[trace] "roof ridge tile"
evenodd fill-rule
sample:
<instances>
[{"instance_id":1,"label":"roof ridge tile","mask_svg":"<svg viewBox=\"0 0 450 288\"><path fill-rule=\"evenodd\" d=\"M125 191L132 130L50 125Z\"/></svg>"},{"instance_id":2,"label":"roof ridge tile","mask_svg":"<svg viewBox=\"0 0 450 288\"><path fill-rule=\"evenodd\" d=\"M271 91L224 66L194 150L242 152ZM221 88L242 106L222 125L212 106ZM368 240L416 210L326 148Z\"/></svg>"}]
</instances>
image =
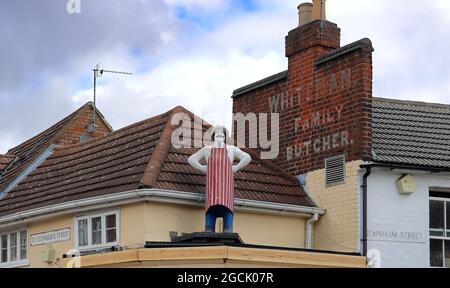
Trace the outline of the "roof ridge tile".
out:
<instances>
[{"instance_id":1,"label":"roof ridge tile","mask_svg":"<svg viewBox=\"0 0 450 288\"><path fill-rule=\"evenodd\" d=\"M141 188L154 188L162 166L169 152L171 145L171 141L173 129L171 120L173 116L177 113L183 112L187 112L187 110L181 106L177 106L177 107L171 110L164 128L159 140L154 150L148 163L143 176L141 180Z\"/></svg>"}]
</instances>

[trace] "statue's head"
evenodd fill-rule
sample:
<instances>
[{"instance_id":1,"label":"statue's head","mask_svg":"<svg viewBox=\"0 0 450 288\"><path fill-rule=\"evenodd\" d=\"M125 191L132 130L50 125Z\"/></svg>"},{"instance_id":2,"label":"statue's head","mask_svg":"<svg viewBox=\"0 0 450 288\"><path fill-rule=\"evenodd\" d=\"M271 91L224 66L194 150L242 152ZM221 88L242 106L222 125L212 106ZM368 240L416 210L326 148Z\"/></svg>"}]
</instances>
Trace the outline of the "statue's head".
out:
<instances>
[{"instance_id":1,"label":"statue's head","mask_svg":"<svg viewBox=\"0 0 450 288\"><path fill-rule=\"evenodd\" d=\"M212 135L212 138L216 143L221 144L225 143L226 145L226 139L227 131L225 127L219 125L214 127Z\"/></svg>"}]
</instances>

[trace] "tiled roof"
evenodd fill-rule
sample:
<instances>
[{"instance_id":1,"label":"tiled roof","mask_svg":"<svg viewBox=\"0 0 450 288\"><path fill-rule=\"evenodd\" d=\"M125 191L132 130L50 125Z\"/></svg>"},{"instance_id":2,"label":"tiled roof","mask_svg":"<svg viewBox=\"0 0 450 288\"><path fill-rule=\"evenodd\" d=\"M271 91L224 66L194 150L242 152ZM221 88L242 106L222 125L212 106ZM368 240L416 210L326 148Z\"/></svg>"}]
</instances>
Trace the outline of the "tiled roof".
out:
<instances>
[{"instance_id":1,"label":"tiled roof","mask_svg":"<svg viewBox=\"0 0 450 288\"><path fill-rule=\"evenodd\" d=\"M424 103L420 102L406 101L377 98L373 98L373 129L372 158L376 162L426 167L443 168L450 168L450 105Z\"/></svg>"},{"instance_id":2,"label":"tiled roof","mask_svg":"<svg viewBox=\"0 0 450 288\"><path fill-rule=\"evenodd\" d=\"M54 142L77 117L88 105L93 107L93 103L88 102L77 110L54 125L34 137L15 147L9 150L7 154L14 157L13 162L8 169L3 171L0 168L0 191L10 182L14 179L28 166L47 148ZM99 118L105 121L102 114L98 111Z\"/></svg>"},{"instance_id":3,"label":"tiled roof","mask_svg":"<svg viewBox=\"0 0 450 288\"><path fill-rule=\"evenodd\" d=\"M0 173L11 163L14 158L14 156L12 155L4 155L0 154Z\"/></svg>"},{"instance_id":4,"label":"tiled roof","mask_svg":"<svg viewBox=\"0 0 450 288\"><path fill-rule=\"evenodd\" d=\"M205 177L187 164L188 157L197 150L191 149L174 149L170 143L173 128L170 124L172 114L178 112L191 113L183 108L178 107L173 110L114 132L102 138L67 147L57 148L51 156L0 201L0 216L35 208L98 196L123 192L144 188L153 188L183 192L204 193ZM254 159L250 165L236 175L236 197L239 198L289 204L314 207L313 203L304 192L295 178L290 176L272 164L257 159L256 155L251 155Z\"/></svg>"},{"instance_id":5,"label":"tiled roof","mask_svg":"<svg viewBox=\"0 0 450 288\"><path fill-rule=\"evenodd\" d=\"M253 160L250 165L235 175L235 196L236 198L278 203L290 204L304 206L314 206L312 201L308 198L295 178L281 172L278 168L271 165L258 159L257 155L247 152L251 154ZM163 165L156 184L156 188L180 191L188 191L200 193L204 193L205 185L205 176L192 169L187 163L188 157L197 151L190 149L185 149L177 150L171 148Z\"/></svg>"}]
</instances>

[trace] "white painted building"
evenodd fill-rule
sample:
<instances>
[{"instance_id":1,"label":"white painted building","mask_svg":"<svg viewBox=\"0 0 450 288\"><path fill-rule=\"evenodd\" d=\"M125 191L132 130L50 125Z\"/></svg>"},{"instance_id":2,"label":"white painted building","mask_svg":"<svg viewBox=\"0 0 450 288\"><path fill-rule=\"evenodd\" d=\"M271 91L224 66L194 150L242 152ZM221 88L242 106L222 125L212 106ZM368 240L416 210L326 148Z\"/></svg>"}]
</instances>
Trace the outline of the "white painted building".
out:
<instances>
[{"instance_id":1,"label":"white painted building","mask_svg":"<svg viewBox=\"0 0 450 288\"><path fill-rule=\"evenodd\" d=\"M387 168L373 168L372 174L368 179L368 207L367 211L368 219L367 235L369 251L375 249L380 251L382 267L430 267L430 257L430 204L432 193L444 187L450 187L450 173L442 173L436 174L423 171L401 170L391 170ZM417 183L417 188L415 192L409 195L400 195L395 182L405 174L411 175ZM449 266L450 237L447 242L447 266ZM450 202L447 202L447 209L450 214ZM450 228L446 234L450 235ZM444 253L443 246L440 250Z\"/></svg>"},{"instance_id":2,"label":"white painted building","mask_svg":"<svg viewBox=\"0 0 450 288\"><path fill-rule=\"evenodd\" d=\"M379 99L374 99L373 117L373 157L375 161L362 166L361 183L364 184L364 176L367 169L371 172L367 179L367 250L370 256L376 250L380 252L381 268L396 267L416 268L435 267L450 267L450 107L446 105ZM362 201L361 210L361 222L364 232L364 206ZM362 185L361 199L364 199L364 185Z\"/></svg>"}]
</instances>

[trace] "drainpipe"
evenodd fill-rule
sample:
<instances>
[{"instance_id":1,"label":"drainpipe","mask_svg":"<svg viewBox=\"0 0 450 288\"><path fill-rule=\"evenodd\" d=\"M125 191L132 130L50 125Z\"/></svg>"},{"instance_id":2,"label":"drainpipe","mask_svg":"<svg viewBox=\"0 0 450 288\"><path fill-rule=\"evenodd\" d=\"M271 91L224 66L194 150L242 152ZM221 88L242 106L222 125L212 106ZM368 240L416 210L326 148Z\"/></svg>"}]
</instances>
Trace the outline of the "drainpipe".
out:
<instances>
[{"instance_id":1,"label":"drainpipe","mask_svg":"<svg viewBox=\"0 0 450 288\"><path fill-rule=\"evenodd\" d=\"M367 212L368 184L368 178L371 174L372 173L371 166L366 166L366 172L363 176L363 186L362 184L363 192L363 225L362 229L363 235L363 256L367 256L368 249L367 236Z\"/></svg>"},{"instance_id":2,"label":"drainpipe","mask_svg":"<svg viewBox=\"0 0 450 288\"><path fill-rule=\"evenodd\" d=\"M320 214L316 213L307 221L306 225L305 242L305 249L312 249L312 232L314 223L318 221L319 217L319 215Z\"/></svg>"}]
</instances>

